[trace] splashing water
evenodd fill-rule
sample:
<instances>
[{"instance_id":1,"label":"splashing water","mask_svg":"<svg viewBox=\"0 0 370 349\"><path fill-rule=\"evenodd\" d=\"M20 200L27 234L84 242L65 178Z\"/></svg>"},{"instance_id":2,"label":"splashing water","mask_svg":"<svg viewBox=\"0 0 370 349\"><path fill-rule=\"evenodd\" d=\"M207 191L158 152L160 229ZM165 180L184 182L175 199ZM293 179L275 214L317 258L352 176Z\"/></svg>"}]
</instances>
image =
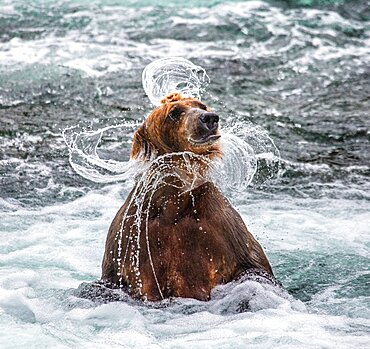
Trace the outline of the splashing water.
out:
<instances>
[{"instance_id":1,"label":"splashing water","mask_svg":"<svg viewBox=\"0 0 370 349\"><path fill-rule=\"evenodd\" d=\"M222 159L214 160L210 165L210 171L208 179L212 181L224 192L238 192L246 189L257 176L259 184L273 177L277 172L276 168L279 163L279 152L265 130L245 122L239 122L234 125L223 130L220 141L223 154ZM104 159L100 157L97 150L104 134L112 129L122 130L121 134L131 134L139 125L135 123L123 123L118 125L108 126L98 130L88 131L77 126L68 128L63 131L63 136L69 150L69 160L71 165L78 174L92 181L102 183L111 183L119 181L128 181L142 173L157 160L145 163L141 161L131 160L127 157L123 162L110 159Z\"/></svg>"},{"instance_id":2,"label":"splashing water","mask_svg":"<svg viewBox=\"0 0 370 349\"><path fill-rule=\"evenodd\" d=\"M223 159L217 159L211 169L210 177L216 185L224 191L242 191L250 184L257 170L257 159L254 151L248 143L234 134L223 132L222 139Z\"/></svg>"},{"instance_id":3,"label":"splashing water","mask_svg":"<svg viewBox=\"0 0 370 349\"><path fill-rule=\"evenodd\" d=\"M127 123L129 122L105 127L97 130L89 131L79 126L75 126L67 128L63 131L63 138L69 149L69 161L74 170L83 177L95 182L104 183L109 183L119 181L126 181L132 179L138 172L137 164L133 161L117 161L110 159L103 159L98 155L97 148L101 141L104 132L113 129L122 129L122 134L130 133L138 127L138 123Z\"/></svg>"},{"instance_id":4,"label":"splashing water","mask_svg":"<svg viewBox=\"0 0 370 349\"><path fill-rule=\"evenodd\" d=\"M168 57L159 59L147 65L142 74L142 79L143 87L153 105L157 106L160 105L160 101L163 97L172 92L179 92L185 97L192 97L200 100L202 93L209 82L209 78L204 69L183 58L177 57Z\"/></svg>"},{"instance_id":5,"label":"splashing water","mask_svg":"<svg viewBox=\"0 0 370 349\"><path fill-rule=\"evenodd\" d=\"M280 153L273 140L265 129L259 126L254 125L245 121L239 121L225 127L223 141L224 157L220 166L224 169L223 184L219 185L222 190L233 191L239 192L244 190L253 182L256 184L262 184L280 176L281 174L280 162L281 164Z\"/></svg>"},{"instance_id":6,"label":"splashing water","mask_svg":"<svg viewBox=\"0 0 370 349\"><path fill-rule=\"evenodd\" d=\"M274 143L265 130L261 128L246 122L238 122L224 128L220 142L223 153L223 158L215 161L210 165L210 174L209 179L214 182L224 191L242 191L252 182L256 174L259 182L272 178L279 168L280 155ZM117 161L110 159L102 159L98 154L97 149L104 133L112 129L121 129L120 135L130 135L140 124L127 122L93 131L89 131L79 126L67 128L62 133L69 150L71 166L83 177L96 182L107 183L119 181L127 181L142 173L153 164L149 163L145 164L128 158L123 161ZM199 99L210 79L204 69L183 58L175 57L168 57L151 62L144 70L142 76L144 90L154 105L159 105L161 100L166 94L176 91L183 95Z\"/></svg>"}]
</instances>

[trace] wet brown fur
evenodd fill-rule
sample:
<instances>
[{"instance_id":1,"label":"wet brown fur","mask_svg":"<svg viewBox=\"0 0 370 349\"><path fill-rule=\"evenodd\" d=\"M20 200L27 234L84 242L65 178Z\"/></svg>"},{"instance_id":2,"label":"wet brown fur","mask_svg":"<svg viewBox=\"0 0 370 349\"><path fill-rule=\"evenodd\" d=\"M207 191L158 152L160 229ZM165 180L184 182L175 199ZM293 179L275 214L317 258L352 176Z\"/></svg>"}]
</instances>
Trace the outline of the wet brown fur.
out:
<instances>
[{"instance_id":1,"label":"wet brown fur","mask_svg":"<svg viewBox=\"0 0 370 349\"><path fill-rule=\"evenodd\" d=\"M148 219L148 235L146 236L145 218L143 216L139 243L127 246L126 236L136 236L133 215L137 207L128 204L137 191L138 182L129 195L124 204L115 216L108 233L102 267L102 279L118 285L121 275L123 285L133 297L155 301L171 297L185 297L208 301L213 287L233 280L246 270L252 268L260 268L272 274L272 269L260 245L248 231L241 217L213 183L203 180L190 191L177 188L179 179L175 176L169 176L165 184L153 193L147 192L144 202L144 213L152 196ZM206 145L196 146L189 143L189 120L193 123L195 119L188 116L188 110L209 109L195 99L185 99L176 93L168 96L162 101L162 105L154 110L135 134L132 147L131 157L140 161L146 161L167 153L186 151L202 155L211 160L222 155L218 142ZM122 250L128 249L130 254L140 244L140 282L132 269L128 259L118 268L118 243L116 237L121 228L121 224L124 214L128 208L128 217L123 228ZM167 121L168 115L174 106L184 108L184 115L177 122ZM170 160L184 173L184 157L174 154ZM206 163L199 161L199 171L203 176L207 169ZM155 273L154 275L148 250L150 251ZM190 178L195 174L189 173L185 174Z\"/></svg>"}]
</instances>

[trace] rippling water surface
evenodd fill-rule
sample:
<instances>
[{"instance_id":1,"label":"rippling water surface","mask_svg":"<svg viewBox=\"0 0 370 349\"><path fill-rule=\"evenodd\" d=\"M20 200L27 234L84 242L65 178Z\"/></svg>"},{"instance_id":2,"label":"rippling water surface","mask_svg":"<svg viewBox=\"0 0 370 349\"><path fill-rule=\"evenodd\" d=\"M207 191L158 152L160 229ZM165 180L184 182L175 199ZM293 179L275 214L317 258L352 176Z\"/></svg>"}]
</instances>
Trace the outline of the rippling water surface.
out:
<instances>
[{"instance_id":1,"label":"rippling water surface","mask_svg":"<svg viewBox=\"0 0 370 349\"><path fill-rule=\"evenodd\" d=\"M187 1L185 5L169 5L167 1L38 1L0 0L0 301L1 347L103 348L108 346L130 348L369 348L370 310L369 292L370 148L369 143L370 105L370 2L365 0L353 1ZM96 184L75 174L68 161L68 153L61 130L73 126L95 130L125 122L141 121L152 107L142 88L141 72L149 62L169 55L184 57L205 68L211 79L203 100L219 113L224 126L247 123L266 130L280 151L281 161L280 176L264 182L268 160L260 161L258 173L248 189L231 197L252 232L264 247L278 278L289 293L277 292L253 282L216 290L214 300L208 304L185 299L163 308L144 306L130 302L99 303L78 297L79 284L99 279L105 238L110 223L131 187L128 183ZM113 128L104 135L99 152L101 157L120 161L128 158L132 133ZM249 311L241 313L232 311L241 297L251 299Z\"/></svg>"}]
</instances>

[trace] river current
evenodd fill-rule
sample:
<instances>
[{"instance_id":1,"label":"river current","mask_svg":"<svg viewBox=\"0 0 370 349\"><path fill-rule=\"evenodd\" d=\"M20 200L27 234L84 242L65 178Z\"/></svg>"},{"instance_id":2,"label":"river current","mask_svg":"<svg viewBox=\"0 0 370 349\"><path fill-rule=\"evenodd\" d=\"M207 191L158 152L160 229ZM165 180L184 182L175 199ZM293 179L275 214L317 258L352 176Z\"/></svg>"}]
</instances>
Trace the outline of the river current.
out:
<instances>
[{"instance_id":1,"label":"river current","mask_svg":"<svg viewBox=\"0 0 370 349\"><path fill-rule=\"evenodd\" d=\"M247 348L368 348L370 344L370 279L369 274L370 212L370 6L369 1L302 0L278 1L250 1L190 0L185 3L160 0L42 1L0 0L0 348ZM222 127L246 125L257 132L250 144L256 153L267 135L278 151L280 159L260 158L254 180L241 191L229 191L228 195L251 231L265 249L277 278L287 291L277 291L268 286L251 281L224 286L216 290L212 301L179 300L159 306L138 304L129 300L109 302L82 296L86 287L100 277L105 239L109 225L132 186L130 182L96 183L77 174L69 163L69 153L62 134L66 128L77 127L82 130L105 130L99 148L101 158L123 161L128 159L133 131L111 126L142 121L153 108L142 87L141 74L147 63L169 56L185 57L205 69L211 81L201 99L220 115ZM250 300L248 311L238 312L235 305L243 298Z\"/></svg>"}]
</instances>

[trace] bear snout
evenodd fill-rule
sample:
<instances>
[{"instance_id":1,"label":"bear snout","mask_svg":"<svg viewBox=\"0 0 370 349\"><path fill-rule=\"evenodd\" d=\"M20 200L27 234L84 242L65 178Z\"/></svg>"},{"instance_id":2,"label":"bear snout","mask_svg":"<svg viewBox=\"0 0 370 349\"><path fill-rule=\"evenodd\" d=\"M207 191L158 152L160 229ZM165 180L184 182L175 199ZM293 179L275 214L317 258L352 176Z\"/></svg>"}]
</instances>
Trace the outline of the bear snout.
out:
<instances>
[{"instance_id":1,"label":"bear snout","mask_svg":"<svg viewBox=\"0 0 370 349\"><path fill-rule=\"evenodd\" d=\"M199 117L199 121L201 128L205 131L211 132L217 129L218 127L219 117L217 114L210 112L203 112Z\"/></svg>"}]
</instances>

